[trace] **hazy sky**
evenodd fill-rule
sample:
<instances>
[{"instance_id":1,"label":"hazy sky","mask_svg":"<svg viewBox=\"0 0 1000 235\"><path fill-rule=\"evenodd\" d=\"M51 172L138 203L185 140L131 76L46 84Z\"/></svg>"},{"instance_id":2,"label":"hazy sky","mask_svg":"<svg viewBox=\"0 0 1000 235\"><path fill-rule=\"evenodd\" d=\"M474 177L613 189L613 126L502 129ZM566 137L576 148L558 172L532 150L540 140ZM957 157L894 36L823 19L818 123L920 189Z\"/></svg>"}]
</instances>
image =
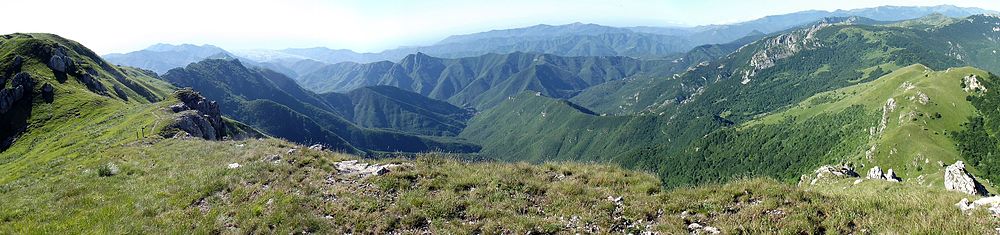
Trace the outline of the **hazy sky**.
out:
<instances>
[{"instance_id":1,"label":"hazy sky","mask_svg":"<svg viewBox=\"0 0 1000 235\"><path fill-rule=\"evenodd\" d=\"M370 52L410 45L424 45L433 43L449 35L543 24L562 24L579 22L618 26L655 26L720 24L749 20L765 16L813 9L826 10L849 9L887 5L933 5L948 4L966 7L973 6L1000 11L1000 1L994 0L877 0L848 0L826 1L800 0L741 0L733 1L711 0L522 0L479 1L467 0L155 0L0 0L3 10L0 34L19 32L42 32L55 33L80 42L101 54L139 50L155 43L176 43L211 44L228 49L307 47L322 46Z\"/></svg>"}]
</instances>

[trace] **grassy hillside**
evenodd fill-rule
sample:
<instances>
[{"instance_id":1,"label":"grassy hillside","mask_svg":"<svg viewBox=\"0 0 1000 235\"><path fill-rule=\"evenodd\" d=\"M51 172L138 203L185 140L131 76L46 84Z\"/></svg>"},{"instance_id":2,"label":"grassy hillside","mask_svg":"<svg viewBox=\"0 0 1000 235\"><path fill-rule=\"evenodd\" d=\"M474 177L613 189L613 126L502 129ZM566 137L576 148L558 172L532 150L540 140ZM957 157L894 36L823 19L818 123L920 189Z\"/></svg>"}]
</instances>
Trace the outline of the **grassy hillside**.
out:
<instances>
[{"instance_id":1,"label":"grassy hillside","mask_svg":"<svg viewBox=\"0 0 1000 235\"><path fill-rule=\"evenodd\" d=\"M817 185L798 187L767 179L742 179L724 184L665 190L656 175L606 165L556 162L546 164L465 162L438 155L425 155L412 159L365 160L346 154L311 149L282 140L268 138L237 141L210 141L197 138L165 138L162 131L179 117L172 109L181 99L166 92L174 88L146 77L133 77L144 73L126 68L122 77L113 77L113 70L101 70L91 77L102 84L142 84L150 90L114 92L127 95L154 94L153 101L102 94L93 82L81 83L77 72L67 73L64 81L42 62L53 55L34 55L19 45L1 55L24 55L24 66L15 66L36 78L30 98L14 109L27 125L10 147L0 153L0 233L367 233L636 233L654 231L671 234L687 233L691 223L716 227L725 233L988 233L1000 223L983 209L966 216L952 205L965 195L909 182L893 184L873 180L855 184L848 180L823 181ZM87 56L83 47L55 35L13 35L0 43L0 48L18 43L47 52L56 46L73 49L67 56L79 67L105 63L97 57ZM337 164L350 158L368 163L393 164L386 173L370 176L349 173ZM548 105L545 110L557 111L567 109L592 116L586 109L560 100L558 105ZM46 98L43 87L46 82L55 86L54 95ZM543 104L549 100L526 93L516 99L535 99ZM4 57L4 69L10 69L8 57Z\"/></svg>"},{"instance_id":2,"label":"grassy hillside","mask_svg":"<svg viewBox=\"0 0 1000 235\"><path fill-rule=\"evenodd\" d=\"M917 63L938 71L969 64L990 65L989 60L972 60L970 47L964 52L949 50L957 34L949 34L943 29L961 26L965 21L982 22L976 16L931 30L891 26L861 25L866 19L854 17L829 19L810 25L769 36L747 45L720 59L699 64L673 77L628 80L619 87L595 86L593 94L614 94L610 100L574 100L598 106L601 113L621 115L613 118L576 114L543 118L527 118L512 116L516 111L539 109L536 103L513 99L473 119L462 135L484 146L483 152L498 159L533 160L538 158L523 153L543 153L550 159L573 159L585 161L612 161L631 168L655 171L671 186L724 179L746 174L768 175L789 181L823 163L843 159L844 155L855 156L874 145L861 137L881 116L881 112L864 107L811 111L822 118L801 120L811 122L798 129L779 124L742 133L730 128L794 107L818 94L874 81L895 70ZM899 168L908 173L936 164L936 160L955 160L956 150L924 149L901 143L895 149L875 147L873 158L883 158L891 152L895 154L942 154L941 156L909 157L893 162L872 162ZM930 126L932 137L922 141L935 143L927 146L946 146L954 144L943 130L958 131L958 125L973 113L965 106L939 110L948 126ZM616 120L597 137L587 138L586 129L563 124ZM740 159L725 154L753 155L762 145L772 157ZM992 35L994 31L975 25L966 33ZM920 109L905 111L923 118L936 113ZM990 41L988 37L978 36L965 39L983 43ZM930 89L949 89L961 83L952 83ZM707 152L695 152L712 146L718 155ZM522 126L536 127L545 131L521 130ZM732 143L732 147L722 144L706 146L705 142ZM964 96L947 96L949 100L964 100ZM688 171L691 167L710 169L702 171ZM875 100L885 105L888 96ZM895 99L900 102L915 94ZM886 134L905 136L908 132ZM948 78L954 80L959 75L951 74ZM630 145L636 143L652 143L648 145Z\"/></svg>"},{"instance_id":3,"label":"grassy hillside","mask_svg":"<svg viewBox=\"0 0 1000 235\"><path fill-rule=\"evenodd\" d=\"M705 136L680 154L673 156L657 155L674 164L658 168L668 184L688 184L729 179L747 175L765 175L791 182L798 180L798 176L812 171L820 164L853 163L859 172L866 172L870 167L892 168L901 178L931 187L942 187L943 168L939 163L951 164L958 160L964 160L950 134L962 130L965 123L978 112L965 97L974 94L962 90L963 78L972 75L988 79L988 72L968 67L934 71L920 64L899 69L874 81L818 94L792 107L734 127L721 129ZM638 156L658 151L652 150L639 150Z\"/></svg>"},{"instance_id":4,"label":"grassy hillside","mask_svg":"<svg viewBox=\"0 0 1000 235\"><path fill-rule=\"evenodd\" d=\"M403 164L387 174L362 178L337 172L335 162L355 158L348 155L312 150L279 140L211 141L150 138L126 144L100 147L100 153L73 164L29 166L46 174L18 175L17 180L0 181L0 197L7 205L0 209L0 233L46 232L51 233L82 232L107 233L189 232L202 233L357 233L361 232L444 233L616 233L654 231L665 233L687 233L690 222L718 228L725 233L986 233L999 223L983 209L967 216L952 206L963 194L870 180L854 186L849 179L800 188L766 179L740 180L731 183L663 191L654 175L595 164L557 163L538 165L502 163L466 163L439 156L426 156L411 160L388 159L375 162ZM228 168L231 163L241 164L239 168Z\"/></svg>"}]
</instances>

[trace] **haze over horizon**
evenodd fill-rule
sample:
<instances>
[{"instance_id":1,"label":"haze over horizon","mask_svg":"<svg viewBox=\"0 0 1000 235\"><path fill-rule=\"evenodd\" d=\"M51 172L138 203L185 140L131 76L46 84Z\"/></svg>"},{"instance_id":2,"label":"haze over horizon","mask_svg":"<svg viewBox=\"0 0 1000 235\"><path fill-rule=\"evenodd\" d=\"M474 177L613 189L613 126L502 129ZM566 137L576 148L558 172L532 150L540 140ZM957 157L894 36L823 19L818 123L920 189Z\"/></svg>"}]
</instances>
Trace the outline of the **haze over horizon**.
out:
<instances>
[{"instance_id":1,"label":"haze over horizon","mask_svg":"<svg viewBox=\"0 0 1000 235\"><path fill-rule=\"evenodd\" d=\"M458 0L411 1L335 1L301 0L274 2L261 0L239 1L204 1L184 0L164 2L112 0L91 2L60 0L18 1L5 3L13 9L47 9L48 14L71 15L88 18L90 22L110 22L102 27L80 27L72 22L37 16L36 11L11 11L6 15L12 19L32 19L0 26L0 33L31 32L50 32L81 41L100 54L128 52L142 49L157 43L184 44L209 44L232 50L325 47L363 52L374 52L406 46L429 45L448 36L544 24L557 25L579 22L615 26L692 26L741 22L767 16L810 10L855 9L888 5L909 6L953 5L961 7L977 7L992 10L1000 10L1000 2L980 0L947 1L937 0L908 1L902 0L878 1L851 0L834 2L822 2L785 0L775 1L734 1L712 0L694 2L673 0L664 1L640 0L622 2L589 0L579 1L557 0L540 2L525 0L515 0L503 2L470 2Z\"/></svg>"}]
</instances>

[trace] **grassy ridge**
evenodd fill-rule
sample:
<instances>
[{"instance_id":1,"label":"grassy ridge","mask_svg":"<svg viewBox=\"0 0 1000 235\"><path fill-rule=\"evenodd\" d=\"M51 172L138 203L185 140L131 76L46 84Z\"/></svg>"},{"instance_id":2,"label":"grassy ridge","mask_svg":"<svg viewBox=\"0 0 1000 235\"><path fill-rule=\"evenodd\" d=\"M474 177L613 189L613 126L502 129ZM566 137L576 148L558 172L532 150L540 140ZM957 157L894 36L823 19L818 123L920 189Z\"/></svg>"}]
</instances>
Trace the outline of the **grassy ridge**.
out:
<instances>
[{"instance_id":1,"label":"grassy ridge","mask_svg":"<svg viewBox=\"0 0 1000 235\"><path fill-rule=\"evenodd\" d=\"M0 211L0 233L42 232L47 233L85 232L106 233L192 232L197 233L380 233L391 232L414 233L561 233L658 231L665 233L686 233L689 222L716 227L727 233L985 233L999 222L982 209L969 216L960 213L952 204L964 195L912 185L870 181L855 185L850 180L832 181L801 188L767 179L738 180L730 183L664 191L654 175L604 165L569 163L531 165L524 163L467 163L440 156L425 156L412 160L385 159L378 162L404 164L386 175L361 178L337 174L333 162L355 158L349 155L309 150L280 140L216 141L164 139L152 138L119 146L104 147L87 161L44 168L46 173L0 184L0 199L8 203ZM111 175L100 173L112 163L119 172ZM230 163L242 164L238 169L227 168ZM612 199L622 197L619 205Z\"/></svg>"}]
</instances>

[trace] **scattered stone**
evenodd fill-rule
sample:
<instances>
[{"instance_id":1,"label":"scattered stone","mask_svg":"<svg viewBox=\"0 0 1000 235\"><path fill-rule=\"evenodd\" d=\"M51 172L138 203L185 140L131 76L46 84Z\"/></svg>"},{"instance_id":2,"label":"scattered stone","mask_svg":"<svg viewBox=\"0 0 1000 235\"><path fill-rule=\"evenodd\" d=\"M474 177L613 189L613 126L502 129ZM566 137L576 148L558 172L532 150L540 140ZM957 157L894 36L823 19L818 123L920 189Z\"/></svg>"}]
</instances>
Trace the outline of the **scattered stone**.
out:
<instances>
[{"instance_id":1,"label":"scattered stone","mask_svg":"<svg viewBox=\"0 0 1000 235\"><path fill-rule=\"evenodd\" d=\"M831 165L825 165L820 167L815 171L815 175L811 175L807 174L801 176L798 185L802 185L806 182L809 182L810 185L814 185L821 180L833 178L842 178L859 177L859 176L850 165L839 165L835 166Z\"/></svg>"},{"instance_id":2,"label":"scattered stone","mask_svg":"<svg viewBox=\"0 0 1000 235\"><path fill-rule=\"evenodd\" d=\"M975 208L976 207L972 205L967 198L963 198L962 200L955 204L955 206L959 208L961 212L966 212L970 210Z\"/></svg>"},{"instance_id":3,"label":"scattered stone","mask_svg":"<svg viewBox=\"0 0 1000 235\"><path fill-rule=\"evenodd\" d=\"M287 149L286 154L291 154L297 151L298 149L293 148L288 150Z\"/></svg>"},{"instance_id":4,"label":"scattered stone","mask_svg":"<svg viewBox=\"0 0 1000 235\"><path fill-rule=\"evenodd\" d=\"M281 158L279 155L276 154L272 155L266 156L264 160L275 164L280 163Z\"/></svg>"},{"instance_id":5,"label":"scattered stone","mask_svg":"<svg viewBox=\"0 0 1000 235\"><path fill-rule=\"evenodd\" d=\"M174 134L171 138L176 139L185 139L192 138L192 137L189 132L183 131L178 131L178 132Z\"/></svg>"},{"instance_id":6,"label":"scattered stone","mask_svg":"<svg viewBox=\"0 0 1000 235\"><path fill-rule=\"evenodd\" d=\"M327 149L326 146L325 146L321 144L315 144L308 147L311 150L322 151Z\"/></svg>"},{"instance_id":7,"label":"scattered stone","mask_svg":"<svg viewBox=\"0 0 1000 235\"><path fill-rule=\"evenodd\" d=\"M955 204L962 212L971 214L971 210L980 207L985 207L992 215L996 217L1000 217L1000 196L994 196L990 197L984 197L970 203L968 199L964 198L959 202Z\"/></svg>"},{"instance_id":8,"label":"scattered stone","mask_svg":"<svg viewBox=\"0 0 1000 235\"><path fill-rule=\"evenodd\" d=\"M986 195L987 193L983 185L977 182L970 174L966 172L964 163L962 161L958 161L954 164L949 166L945 169L945 179L944 181L945 189L951 191L961 192L973 195Z\"/></svg>"},{"instance_id":9,"label":"scattered stone","mask_svg":"<svg viewBox=\"0 0 1000 235\"><path fill-rule=\"evenodd\" d=\"M715 227L709 226L704 226L698 223L691 223L687 227L691 234L717 234L721 233L721 230Z\"/></svg>"},{"instance_id":10,"label":"scattered stone","mask_svg":"<svg viewBox=\"0 0 1000 235\"><path fill-rule=\"evenodd\" d=\"M335 162L335 168L341 173L349 175L357 175L362 177L383 175L390 172L392 169L397 168L404 165L398 164L381 164L370 165L366 163L362 163L357 160L348 160L348 161Z\"/></svg>"},{"instance_id":11,"label":"scattered stone","mask_svg":"<svg viewBox=\"0 0 1000 235\"><path fill-rule=\"evenodd\" d=\"M238 163L231 163L227 165L227 168L230 169L235 169L241 167L242 165Z\"/></svg>"},{"instance_id":12,"label":"scattered stone","mask_svg":"<svg viewBox=\"0 0 1000 235\"><path fill-rule=\"evenodd\" d=\"M922 92L918 92L917 96L919 104L925 105L929 103L929 96Z\"/></svg>"}]
</instances>

